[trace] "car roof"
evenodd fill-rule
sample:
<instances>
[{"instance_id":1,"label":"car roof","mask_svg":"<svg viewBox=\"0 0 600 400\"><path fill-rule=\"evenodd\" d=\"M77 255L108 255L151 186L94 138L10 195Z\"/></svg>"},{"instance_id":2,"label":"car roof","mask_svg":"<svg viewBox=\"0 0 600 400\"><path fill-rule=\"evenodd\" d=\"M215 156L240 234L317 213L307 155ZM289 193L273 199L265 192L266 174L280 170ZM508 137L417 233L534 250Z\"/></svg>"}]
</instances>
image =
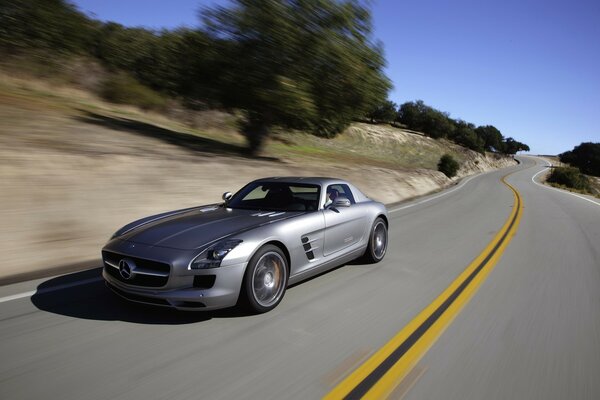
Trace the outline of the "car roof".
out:
<instances>
[{"instance_id":1,"label":"car roof","mask_svg":"<svg viewBox=\"0 0 600 400\"><path fill-rule=\"evenodd\" d=\"M295 183L299 183L319 185L323 186L331 184L342 183L349 183L342 179L327 177L289 177L270 177L258 179L253 182L276 182Z\"/></svg>"}]
</instances>

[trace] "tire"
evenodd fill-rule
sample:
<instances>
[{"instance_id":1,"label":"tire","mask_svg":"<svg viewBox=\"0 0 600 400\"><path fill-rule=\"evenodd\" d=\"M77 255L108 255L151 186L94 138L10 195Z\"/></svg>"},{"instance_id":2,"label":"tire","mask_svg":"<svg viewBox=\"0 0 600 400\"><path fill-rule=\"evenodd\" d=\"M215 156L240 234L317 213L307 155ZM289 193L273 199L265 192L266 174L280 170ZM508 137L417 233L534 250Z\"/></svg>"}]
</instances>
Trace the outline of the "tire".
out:
<instances>
[{"instance_id":1,"label":"tire","mask_svg":"<svg viewBox=\"0 0 600 400\"><path fill-rule=\"evenodd\" d=\"M285 255L279 247L272 245L265 245L256 252L251 259L246 269L240 297L240 304L249 311L255 313L262 313L267 312L275 308L281 301L286 291L289 275L288 263Z\"/></svg>"},{"instance_id":2,"label":"tire","mask_svg":"<svg viewBox=\"0 0 600 400\"><path fill-rule=\"evenodd\" d=\"M388 231L386 222L381 217L375 218L375 220L370 231L368 245L363 258L366 263L378 263L383 259L387 251L388 239Z\"/></svg>"}]
</instances>

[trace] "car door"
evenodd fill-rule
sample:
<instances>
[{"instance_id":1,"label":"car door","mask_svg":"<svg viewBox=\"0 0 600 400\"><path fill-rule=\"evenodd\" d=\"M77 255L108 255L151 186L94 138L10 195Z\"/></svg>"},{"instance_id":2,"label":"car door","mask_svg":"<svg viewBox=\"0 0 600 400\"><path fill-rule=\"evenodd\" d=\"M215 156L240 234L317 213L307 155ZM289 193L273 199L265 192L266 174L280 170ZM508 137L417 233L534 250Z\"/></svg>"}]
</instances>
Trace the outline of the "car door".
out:
<instances>
[{"instance_id":1,"label":"car door","mask_svg":"<svg viewBox=\"0 0 600 400\"><path fill-rule=\"evenodd\" d=\"M354 245L362 240L366 229L367 218L361 206L355 202L354 197L348 185L343 184L328 185L327 191L328 195L331 191L336 191L339 195L348 198L351 204L349 207L341 207L335 208L329 205L323 210L325 223L324 252L324 256L334 255L342 250Z\"/></svg>"}]
</instances>

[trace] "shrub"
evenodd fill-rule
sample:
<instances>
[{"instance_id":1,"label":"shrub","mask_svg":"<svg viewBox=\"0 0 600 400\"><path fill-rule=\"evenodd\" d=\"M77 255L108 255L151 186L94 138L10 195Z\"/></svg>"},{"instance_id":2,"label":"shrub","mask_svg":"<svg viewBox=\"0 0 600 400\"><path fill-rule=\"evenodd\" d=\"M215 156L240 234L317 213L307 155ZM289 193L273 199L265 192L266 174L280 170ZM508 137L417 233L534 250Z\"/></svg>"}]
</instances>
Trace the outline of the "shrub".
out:
<instances>
[{"instance_id":1,"label":"shrub","mask_svg":"<svg viewBox=\"0 0 600 400\"><path fill-rule=\"evenodd\" d=\"M101 86L100 91L100 96L104 99L113 103L126 104L137 106L145 110L154 109L154 110L163 108L166 104L166 100L158 93L151 89L143 85L128 75L120 73L108 77Z\"/></svg>"},{"instance_id":2,"label":"shrub","mask_svg":"<svg viewBox=\"0 0 600 400\"><path fill-rule=\"evenodd\" d=\"M581 172L588 175L600 176L600 143L585 142L577 146L572 150L559 155L561 162L567 163L574 167L578 167Z\"/></svg>"},{"instance_id":3,"label":"shrub","mask_svg":"<svg viewBox=\"0 0 600 400\"><path fill-rule=\"evenodd\" d=\"M459 164L452 156L448 154L444 154L441 158L438 164L438 170L444 173L447 177L451 178L455 176L459 168Z\"/></svg>"},{"instance_id":4,"label":"shrub","mask_svg":"<svg viewBox=\"0 0 600 400\"><path fill-rule=\"evenodd\" d=\"M311 127L309 129L310 132L316 136L327 138L333 138L338 134L344 131L349 125L349 120L342 118L336 118L335 116L328 118L324 117Z\"/></svg>"},{"instance_id":5,"label":"shrub","mask_svg":"<svg viewBox=\"0 0 600 400\"><path fill-rule=\"evenodd\" d=\"M548 182L555 183L561 185L571 188L583 191L590 191L591 187L589 179L579 171L579 169L572 167L555 167L550 175L547 180Z\"/></svg>"}]
</instances>

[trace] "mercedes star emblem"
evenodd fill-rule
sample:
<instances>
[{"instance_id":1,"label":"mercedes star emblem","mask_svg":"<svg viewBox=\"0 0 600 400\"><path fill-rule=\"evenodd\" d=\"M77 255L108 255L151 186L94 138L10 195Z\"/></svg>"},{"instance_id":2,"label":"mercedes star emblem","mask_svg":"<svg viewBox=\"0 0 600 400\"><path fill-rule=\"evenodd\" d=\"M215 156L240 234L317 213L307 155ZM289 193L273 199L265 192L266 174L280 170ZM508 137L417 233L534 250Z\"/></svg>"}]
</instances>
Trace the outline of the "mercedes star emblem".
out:
<instances>
[{"instance_id":1,"label":"mercedes star emblem","mask_svg":"<svg viewBox=\"0 0 600 400\"><path fill-rule=\"evenodd\" d=\"M121 259L119 262L119 272L123 279L128 280L132 279L134 274L133 271L134 264L131 260Z\"/></svg>"}]
</instances>

